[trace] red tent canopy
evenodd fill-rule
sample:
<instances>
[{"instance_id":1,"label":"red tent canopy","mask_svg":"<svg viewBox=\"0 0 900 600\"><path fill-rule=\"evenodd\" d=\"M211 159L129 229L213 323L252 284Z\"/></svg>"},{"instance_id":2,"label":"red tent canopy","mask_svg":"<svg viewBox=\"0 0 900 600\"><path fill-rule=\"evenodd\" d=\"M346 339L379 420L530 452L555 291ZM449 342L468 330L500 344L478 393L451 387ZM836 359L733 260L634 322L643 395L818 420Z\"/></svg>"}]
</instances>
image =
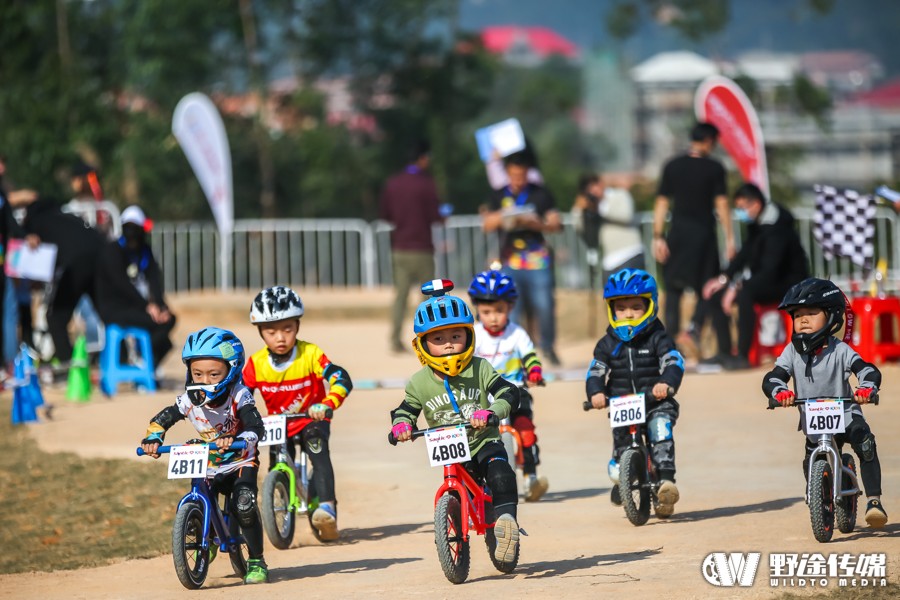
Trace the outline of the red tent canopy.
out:
<instances>
[{"instance_id":1,"label":"red tent canopy","mask_svg":"<svg viewBox=\"0 0 900 600\"><path fill-rule=\"evenodd\" d=\"M536 55L543 58L555 54L570 58L578 57L578 47L573 43L550 29L542 27L494 26L483 29L482 34L482 41L487 50L494 53L505 53L514 45L520 43L527 44Z\"/></svg>"}]
</instances>

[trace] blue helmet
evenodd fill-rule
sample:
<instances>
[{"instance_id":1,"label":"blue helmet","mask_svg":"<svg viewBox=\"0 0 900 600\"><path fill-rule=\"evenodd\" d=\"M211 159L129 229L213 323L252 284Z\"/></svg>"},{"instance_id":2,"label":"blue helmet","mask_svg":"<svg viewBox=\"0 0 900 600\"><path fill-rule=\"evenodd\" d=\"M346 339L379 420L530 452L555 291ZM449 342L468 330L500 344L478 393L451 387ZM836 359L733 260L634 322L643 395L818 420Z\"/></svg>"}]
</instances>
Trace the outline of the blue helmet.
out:
<instances>
[{"instance_id":1,"label":"blue helmet","mask_svg":"<svg viewBox=\"0 0 900 600\"><path fill-rule=\"evenodd\" d=\"M623 341L629 341L643 331L656 319L658 307L658 291L656 282L650 274L643 270L626 268L611 274L604 288L604 298L607 304L609 322L615 335ZM645 312L637 318L617 320L613 308L613 300L627 297L638 297L648 299L648 305Z\"/></svg>"},{"instance_id":2,"label":"blue helmet","mask_svg":"<svg viewBox=\"0 0 900 600\"><path fill-rule=\"evenodd\" d=\"M513 280L510 276L498 270L491 269L491 270L484 271L475 276L468 289L468 293L473 303L484 302L495 302L501 300L512 303L519 297Z\"/></svg>"},{"instance_id":3,"label":"blue helmet","mask_svg":"<svg viewBox=\"0 0 900 600\"><path fill-rule=\"evenodd\" d=\"M184 364L188 366L186 389L190 401L196 406L202 406L211 402L215 405L221 403L224 399L217 403L213 402L228 392L233 384L241 380L241 374L245 359L244 349L240 340L230 331L214 327L207 327L190 334L187 339L183 348L182 357ZM229 370L225 378L218 383L209 385L193 383L190 371L190 364L193 359L210 358L224 361L229 365Z\"/></svg>"},{"instance_id":4,"label":"blue helmet","mask_svg":"<svg viewBox=\"0 0 900 600\"><path fill-rule=\"evenodd\" d=\"M421 286L422 293L431 297L420 304L416 310L414 321L414 330L417 336L413 341L413 346L422 364L454 377L470 364L474 353L474 316L465 302L457 297L446 295L454 287L452 281L445 279L428 281ZM467 345L461 353L450 355L434 356L429 353L423 339L429 333L437 330L454 328L461 327L467 330Z\"/></svg>"}]
</instances>

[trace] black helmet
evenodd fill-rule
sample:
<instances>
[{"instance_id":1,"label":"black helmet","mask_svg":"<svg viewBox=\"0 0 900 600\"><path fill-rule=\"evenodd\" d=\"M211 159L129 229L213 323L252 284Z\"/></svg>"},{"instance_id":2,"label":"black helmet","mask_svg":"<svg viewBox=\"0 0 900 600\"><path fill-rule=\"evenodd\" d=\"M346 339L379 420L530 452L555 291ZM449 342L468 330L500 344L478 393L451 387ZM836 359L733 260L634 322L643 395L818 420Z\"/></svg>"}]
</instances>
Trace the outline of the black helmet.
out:
<instances>
[{"instance_id":1,"label":"black helmet","mask_svg":"<svg viewBox=\"0 0 900 600\"><path fill-rule=\"evenodd\" d=\"M808 354L817 350L826 342L827 338L835 333L843 326L846 307L846 298L838 286L831 281L815 278L808 278L791 287L787 292L779 307L793 316L794 310L803 307L817 307L823 309L826 315L826 325L821 329L815 332L807 334L792 333L791 341L797 351L804 354Z\"/></svg>"}]
</instances>

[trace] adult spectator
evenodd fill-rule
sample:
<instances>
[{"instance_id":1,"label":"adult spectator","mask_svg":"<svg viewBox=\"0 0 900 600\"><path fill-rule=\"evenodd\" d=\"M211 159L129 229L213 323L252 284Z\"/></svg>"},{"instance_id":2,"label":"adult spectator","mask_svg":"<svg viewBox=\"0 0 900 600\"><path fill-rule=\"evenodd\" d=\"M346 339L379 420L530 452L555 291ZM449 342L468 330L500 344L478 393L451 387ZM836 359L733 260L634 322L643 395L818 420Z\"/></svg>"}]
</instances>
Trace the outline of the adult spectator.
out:
<instances>
[{"instance_id":1,"label":"adult spectator","mask_svg":"<svg viewBox=\"0 0 900 600\"><path fill-rule=\"evenodd\" d=\"M711 362L723 363L731 353L728 318L719 306L701 298L702 285L720 271L719 252L714 211L717 215L726 240L726 254L730 260L734 254L734 238L728 199L726 193L726 174L722 164L709 156L717 145L719 131L713 124L699 122L691 131L691 144L688 153L671 159L664 167L654 208L653 251L656 260L663 264L663 279L666 288L665 323L672 333L681 331L680 306L683 292L690 288L698 295L697 306L692 322L684 333L678 335L675 341L696 355L701 330L706 317L711 317L718 344L718 353ZM668 234L664 234L666 217L671 207L671 222Z\"/></svg>"},{"instance_id":2,"label":"adult spectator","mask_svg":"<svg viewBox=\"0 0 900 600\"><path fill-rule=\"evenodd\" d=\"M383 188L380 199L380 218L392 224L394 228L391 234L392 262L395 297L392 314L391 343L393 352L402 352L409 349L409 339L404 343L401 339L401 331L404 326L410 288L434 278L434 245L432 235L432 225L443 220L439 212L439 200L436 185L428 171L430 164L430 148L427 142L419 141L412 150L409 163L402 171L389 178Z\"/></svg>"},{"instance_id":3,"label":"adult spectator","mask_svg":"<svg viewBox=\"0 0 900 600\"><path fill-rule=\"evenodd\" d=\"M644 249L639 230L635 222L634 201L629 191L623 188L607 186L599 173L586 173L581 176L579 182L579 193L576 197L572 212L588 248L599 248L602 255L603 283L613 273L624 268L645 269Z\"/></svg>"},{"instance_id":4,"label":"adult spectator","mask_svg":"<svg viewBox=\"0 0 900 600\"><path fill-rule=\"evenodd\" d=\"M487 232L504 230L501 246L501 259L507 271L512 275L519 293L519 299L515 304L510 316L515 323L523 324L522 315L537 321L542 353L551 365L560 365L554 348L556 331L553 264L552 250L543 234L561 230L561 220L553 197L547 189L528 181L529 161L519 153L508 157L505 162L509 184L490 194L487 211L483 215L483 229Z\"/></svg>"},{"instance_id":5,"label":"adult spectator","mask_svg":"<svg viewBox=\"0 0 900 600\"><path fill-rule=\"evenodd\" d=\"M720 276L708 280L703 288L703 298L719 303L726 314L730 314L736 301L738 309L738 332L737 355L724 365L727 369L749 368L748 356L757 323L754 304L778 304L789 288L810 275L808 259L794 225L795 220L790 211L776 203L767 201L760 188L753 184L744 184L734 193L737 217L748 223L747 236L739 252Z\"/></svg>"},{"instance_id":6,"label":"adult spectator","mask_svg":"<svg viewBox=\"0 0 900 600\"><path fill-rule=\"evenodd\" d=\"M96 307L104 323L143 329L150 333L154 364L157 369L172 346L169 336L177 321L165 301L160 269L146 240L147 219L143 211L137 206L129 206L121 213L122 237L107 243L102 250L97 267Z\"/></svg>"},{"instance_id":7,"label":"adult spectator","mask_svg":"<svg viewBox=\"0 0 900 600\"><path fill-rule=\"evenodd\" d=\"M71 360L72 348L67 326L79 301L84 294L93 298L95 271L99 254L104 242L102 235L76 216L62 212L58 203L49 198L33 197L13 201L13 205L26 205L22 226L25 231L39 237L42 242L54 244L58 247L54 280L46 297L48 330L53 341L55 349L54 359L64 367Z\"/></svg>"}]
</instances>

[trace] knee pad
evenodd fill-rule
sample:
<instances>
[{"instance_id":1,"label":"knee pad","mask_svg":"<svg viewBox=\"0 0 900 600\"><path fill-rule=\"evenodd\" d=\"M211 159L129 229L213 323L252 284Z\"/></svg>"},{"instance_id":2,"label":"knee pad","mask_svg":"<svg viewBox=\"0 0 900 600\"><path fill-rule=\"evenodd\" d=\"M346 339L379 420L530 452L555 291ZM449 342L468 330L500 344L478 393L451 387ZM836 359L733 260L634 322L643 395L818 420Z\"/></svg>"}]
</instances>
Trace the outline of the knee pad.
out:
<instances>
[{"instance_id":1,"label":"knee pad","mask_svg":"<svg viewBox=\"0 0 900 600\"><path fill-rule=\"evenodd\" d=\"M305 442L304 446L306 451L310 454L317 455L328 451L328 445L329 431L318 422L310 424L306 427L305 436Z\"/></svg>"},{"instance_id":2,"label":"knee pad","mask_svg":"<svg viewBox=\"0 0 900 600\"><path fill-rule=\"evenodd\" d=\"M492 493L495 497L511 496L516 497L518 493L517 483L515 474L512 468L506 460L498 457L490 460L487 469L487 482L491 489Z\"/></svg>"},{"instance_id":3,"label":"knee pad","mask_svg":"<svg viewBox=\"0 0 900 600\"><path fill-rule=\"evenodd\" d=\"M666 414L655 414L649 419L647 426L648 436L651 444L653 444L673 439L672 427L673 427L672 421L670 416Z\"/></svg>"},{"instance_id":4,"label":"knee pad","mask_svg":"<svg viewBox=\"0 0 900 600\"><path fill-rule=\"evenodd\" d=\"M513 422L513 427L519 434L524 448L529 448L535 445L537 439L533 422L527 416L517 416Z\"/></svg>"},{"instance_id":5,"label":"knee pad","mask_svg":"<svg viewBox=\"0 0 900 600\"><path fill-rule=\"evenodd\" d=\"M875 437L871 432L867 432L860 443L856 444L852 444L852 446L857 455L865 462L871 462L874 460L876 453L876 448Z\"/></svg>"},{"instance_id":6,"label":"knee pad","mask_svg":"<svg viewBox=\"0 0 900 600\"><path fill-rule=\"evenodd\" d=\"M255 524L257 516L256 501L256 495L251 488L244 486L240 486L233 492L233 502L235 515L242 527L249 527Z\"/></svg>"}]
</instances>

